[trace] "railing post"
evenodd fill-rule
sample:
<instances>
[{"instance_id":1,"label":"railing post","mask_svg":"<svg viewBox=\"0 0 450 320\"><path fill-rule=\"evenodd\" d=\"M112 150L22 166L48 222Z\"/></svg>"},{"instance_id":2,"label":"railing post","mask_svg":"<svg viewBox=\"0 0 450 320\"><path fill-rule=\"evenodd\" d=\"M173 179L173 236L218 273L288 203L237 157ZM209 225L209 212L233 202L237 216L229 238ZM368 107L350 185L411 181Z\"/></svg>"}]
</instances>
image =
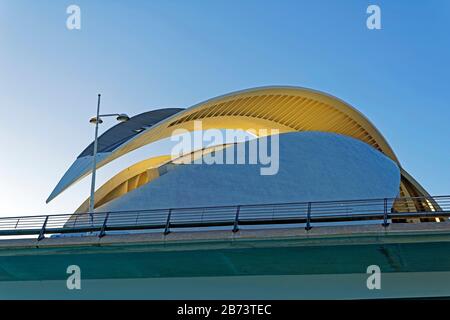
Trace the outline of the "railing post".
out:
<instances>
[{"instance_id":1,"label":"railing post","mask_svg":"<svg viewBox=\"0 0 450 320\"><path fill-rule=\"evenodd\" d=\"M75 217L74 222L72 227L75 228L79 215L80 214L76 214Z\"/></svg>"},{"instance_id":2,"label":"railing post","mask_svg":"<svg viewBox=\"0 0 450 320\"><path fill-rule=\"evenodd\" d=\"M308 202L307 214L307 218L305 230L309 231L312 227L311 226L311 202Z\"/></svg>"},{"instance_id":3,"label":"railing post","mask_svg":"<svg viewBox=\"0 0 450 320\"><path fill-rule=\"evenodd\" d=\"M382 224L385 228L389 226L388 219L388 213L387 198L384 198L384 219L383 224Z\"/></svg>"},{"instance_id":4,"label":"railing post","mask_svg":"<svg viewBox=\"0 0 450 320\"><path fill-rule=\"evenodd\" d=\"M166 225L164 233L164 235L166 235L170 233L170 221L171 217L172 209L169 209L169 210L167 218Z\"/></svg>"},{"instance_id":5,"label":"railing post","mask_svg":"<svg viewBox=\"0 0 450 320\"><path fill-rule=\"evenodd\" d=\"M42 227L40 231L40 233L37 239L39 241L40 241L45 238L45 231L48 219L49 219L49 216L46 216L46 218Z\"/></svg>"},{"instance_id":6,"label":"railing post","mask_svg":"<svg viewBox=\"0 0 450 320\"><path fill-rule=\"evenodd\" d=\"M136 216L135 225L139 224L138 223L139 218L140 216L140 212L138 211Z\"/></svg>"},{"instance_id":7,"label":"railing post","mask_svg":"<svg viewBox=\"0 0 450 320\"><path fill-rule=\"evenodd\" d=\"M109 212L107 212L105 217L101 230L98 237L101 238L104 236L105 236L106 232L107 222L109 216Z\"/></svg>"},{"instance_id":8,"label":"railing post","mask_svg":"<svg viewBox=\"0 0 450 320\"><path fill-rule=\"evenodd\" d=\"M237 207L234 223L233 229L233 233L236 233L239 229L239 215L241 206L240 205L238 206Z\"/></svg>"}]
</instances>

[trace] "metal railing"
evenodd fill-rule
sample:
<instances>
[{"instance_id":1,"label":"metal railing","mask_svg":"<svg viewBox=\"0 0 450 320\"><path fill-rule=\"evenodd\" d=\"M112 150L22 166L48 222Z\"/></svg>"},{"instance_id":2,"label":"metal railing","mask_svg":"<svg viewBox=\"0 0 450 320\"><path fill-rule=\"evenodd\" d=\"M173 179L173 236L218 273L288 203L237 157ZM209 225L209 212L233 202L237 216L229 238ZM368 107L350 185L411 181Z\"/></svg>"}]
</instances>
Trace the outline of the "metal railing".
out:
<instances>
[{"instance_id":1,"label":"metal railing","mask_svg":"<svg viewBox=\"0 0 450 320\"><path fill-rule=\"evenodd\" d=\"M380 222L384 227L388 227L391 222L406 222L410 220L425 222L440 222L446 220L450 217L450 196L393 198L362 200L330 201L286 203L247 205L185 208L156 209L148 210L108 212L95 213L91 215L87 213L75 214L29 216L0 218L0 236L14 236L37 235L39 240L43 239L46 234L74 234L91 233L102 237L109 231L161 230L165 235L178 229L195 228L228 227L234 232L245 226L252 226L256 227L282 225L298 225L308 230L328 224L357 222L361 224Z\"/></svg>"}]
</instances>

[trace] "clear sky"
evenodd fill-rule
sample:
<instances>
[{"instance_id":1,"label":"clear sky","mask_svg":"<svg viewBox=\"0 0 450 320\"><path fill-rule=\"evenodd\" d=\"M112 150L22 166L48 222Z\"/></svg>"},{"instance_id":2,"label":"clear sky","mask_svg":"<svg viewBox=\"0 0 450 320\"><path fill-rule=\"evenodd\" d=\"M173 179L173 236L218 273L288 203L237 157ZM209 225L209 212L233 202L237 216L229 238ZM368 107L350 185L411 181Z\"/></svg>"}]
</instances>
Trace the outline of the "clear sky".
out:
<instances>
[{"instance_id":1,"label":"clear sky","mask_svg":"<svg viewBox=\"0 0 450 320\"><path fill-rule=\"evenodd\" d=\"M46 206L45 200L62 175L80 152L93 140L93 127L87 121L95 113L97 93L102 92L102 108L104 112L124 112L133 115L159 107L186 107L221 94L250 87L270 85L291 85L308 87L330 93L348 102L368 117L387 138L405 168L433 195L450 194L450 0L416 1L385 1L339 0L332 1L206 0L116 1L0 0L0 133L2 140L0 163L0 216L27 214L72 212L89 195L89 178L84 180ZM375 3L381 7L382 30L369 30L366 26L367 6ZM81 30L67 30L66 25L66 7L76 3L81 9ZM99 169L99 185L115 169L114 165ZM105 121L102 130L114 124L110 121Z\"/></svg>"}]
</instances>

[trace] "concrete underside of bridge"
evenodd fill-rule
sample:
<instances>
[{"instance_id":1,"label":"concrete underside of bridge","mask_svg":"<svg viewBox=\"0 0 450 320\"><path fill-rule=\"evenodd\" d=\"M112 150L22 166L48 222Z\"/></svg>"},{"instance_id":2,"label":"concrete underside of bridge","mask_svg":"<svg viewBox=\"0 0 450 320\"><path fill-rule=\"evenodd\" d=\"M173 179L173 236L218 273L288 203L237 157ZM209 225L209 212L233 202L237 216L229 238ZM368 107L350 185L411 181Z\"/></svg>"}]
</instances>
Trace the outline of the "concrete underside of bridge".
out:
<instances>
[{"instance_id":1,"label":"concrete underside of bridge","mask_svg":"<svg viewBox=\"0 0 450 320\"><path fill-rule=\"evenodd\" d=\"M268 229L262 230L218 231L174 232L165 236L160 233L117 235L107 235L101 239L93 236L54 238L47 238L38 242L34 239L0 240L0 298L47 298L70 299L86 298L117 299L294 299L375 298L450 297L450 222L441 223L393 224L386 228L378 225L314 228L308 231L301 228ZM381 270L381 289L368 290L366 268L371 265L378 265ZM68 290L66 282L69 276L66 271L69 265L78 265L81 271L81 289Z\"/></svg>"}]
</instances>

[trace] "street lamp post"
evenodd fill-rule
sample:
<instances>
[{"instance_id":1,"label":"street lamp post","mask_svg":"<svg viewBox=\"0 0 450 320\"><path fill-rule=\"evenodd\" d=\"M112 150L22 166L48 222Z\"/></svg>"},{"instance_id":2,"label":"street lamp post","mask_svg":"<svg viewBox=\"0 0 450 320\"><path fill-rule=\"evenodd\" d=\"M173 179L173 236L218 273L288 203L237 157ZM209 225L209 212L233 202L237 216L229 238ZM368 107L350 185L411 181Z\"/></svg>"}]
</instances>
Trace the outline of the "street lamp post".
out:
<instances>
[{"instance_id":1,"label":"street lamp post","mask_svg":"<svg viewBox=\"0 0 450 320\"><path fill-rule=\"evenodd\" d=\"M97 158L98 142L98 130L99 124L103 123L102 118L106 117L110 117L112 116L116 117L117 121L124 122L129 120L128 115L124 114L108 114L100 115L100 106L101 94L98 94L98 98L97 109L96 117L90 119L90 123L95 123L95 136L93 150L92 173L91 188L89 206L89 212L91 219L91 223L93 223L93 217L95 201L95 189L96 171L97 161L96 156Z\"/></svg>"}]
</instances>

